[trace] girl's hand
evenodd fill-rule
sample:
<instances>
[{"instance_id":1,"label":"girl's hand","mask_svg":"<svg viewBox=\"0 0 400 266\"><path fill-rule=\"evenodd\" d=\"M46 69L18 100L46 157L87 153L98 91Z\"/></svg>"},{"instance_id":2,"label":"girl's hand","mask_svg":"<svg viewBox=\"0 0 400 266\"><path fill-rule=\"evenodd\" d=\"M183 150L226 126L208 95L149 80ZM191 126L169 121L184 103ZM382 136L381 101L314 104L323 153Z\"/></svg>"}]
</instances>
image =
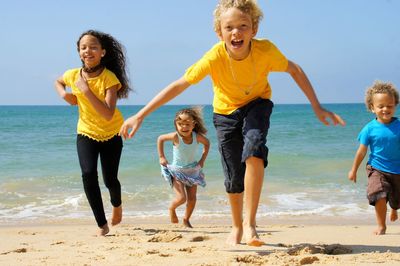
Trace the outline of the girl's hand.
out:
<instances>
[{"instance_id":1,"label":"girl's hand","mask_svg":"<svg viewBox=\"0 0 400 266\"><path fill-rule=\"evenodd\" d=\"M349 170L348 177L349 180L354 182L355 184L357 179L356 173L357 172L355 172L351 170L350 172Z\"/></svg>"},{"instance_id":2,"label":"girl's hand","mask_svg":"<svg viewBox=\"0 0 400 266\"><path fill-rule=\"evenodd\" d=\"M63 97L64 100L71 105L77 105L77 100L76 96L71 93L69 93L65 92L65 95Z\"/></svg>"},{"instance_id":3,"label":"girl's hand","mask_svg":"<svg viewBox=\"0 0 400 266\"><path fill-rule=\"evenodd\" d=\"M165 166L167 166L168 162L165 157L160 157L159 160L160 165Z\"/></svg>"},{"instance_id":4,"label":"girl's hand","mask_svg":"<svg viewBox=\"0 0 400 266\"><path fill-rule=\"evenodd\" d=\"M81 69L80 73L79 78L75 84L80 90L81 92L85 94L90 90L86 79L83 75Z\"/></svg>"},{"instance_id":5,"label":"girl's hand","mask_svg":"<svg viewBox=\"0 0 400 266\"><path fill-rule=\"evenodd\" d=\"M120 129L119 135L123 137L124 139L128 138L132 138L141 125L142 123L142 119L138 118L136 115L127 119L123 124ZM129 129L131 129L131 131L129 134Z\"/></svg>"}]
</instances>

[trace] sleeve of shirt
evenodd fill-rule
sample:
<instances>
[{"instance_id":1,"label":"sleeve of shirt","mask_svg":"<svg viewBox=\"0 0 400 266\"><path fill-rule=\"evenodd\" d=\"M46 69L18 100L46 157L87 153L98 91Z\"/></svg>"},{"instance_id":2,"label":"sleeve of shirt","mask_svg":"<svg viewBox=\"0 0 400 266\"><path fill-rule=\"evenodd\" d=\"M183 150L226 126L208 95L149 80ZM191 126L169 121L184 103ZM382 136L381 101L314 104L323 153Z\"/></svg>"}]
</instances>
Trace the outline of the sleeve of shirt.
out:
<instances>
[{"instance_id":1,"label":"sleeve of shirt","mask_svg":"<svg viewBox=\"0 0 400 266\"><path fill-rule=\"evenodd\" d=\"M367 146L369 145L369 134L368 125L366 125L361 131L358 136L358 139L359 143L364 145Z\"/></svg>"},{"instance_id":2,"label":"sleeve of shirt","mask_svg":"<svg viewBox=\"0 0 400 266\"><path fill-rule=\"evenodd\" d=\"M71 85L72 85L74 81L73 82L74 76L74 71L75 73L74 69L70 69L70 70L65 71L63 75L63 79L65 84L66 84L67 87L71 87Z\"/></svg>"},{"instance_id":3,"label":"sleeve of shirt","mask_svg":"<svg viewBox=\"0 0 400 266\"><path fill-rule=\"evenodd\" d=\"M210 65L209 60L208 60L204 57L202 58L187 69L184 75L185 80L192 85L197 83L201 81L203 79L209 74L210 74Z\"/></svg>"},{"instance_id":4,"label":"sleeve of shirt","mask_svg":"<svg viewBox=\"0 0 400 266\"><path fill-rule=\"evenodd\" d=\"M271 58L269 66L269 70L275 72L283 72L287 70L288 64L288 60L282 52L271 42L269 42L270 48L269 46L268 56Z\"/></svg>"},{"instance_id":5,"label":"sleeve of shirt","mask_svg":"<svg viewBox=\"0 0 400 266\"><path fill-rule=\"evenodd\" d=\"M106 90L116 85L117 85L117 90L119 90L122 86L119 80L115 74L113 72L109 71L107 77L106 87L105 90Z\"/></svg>"}]
</instances>

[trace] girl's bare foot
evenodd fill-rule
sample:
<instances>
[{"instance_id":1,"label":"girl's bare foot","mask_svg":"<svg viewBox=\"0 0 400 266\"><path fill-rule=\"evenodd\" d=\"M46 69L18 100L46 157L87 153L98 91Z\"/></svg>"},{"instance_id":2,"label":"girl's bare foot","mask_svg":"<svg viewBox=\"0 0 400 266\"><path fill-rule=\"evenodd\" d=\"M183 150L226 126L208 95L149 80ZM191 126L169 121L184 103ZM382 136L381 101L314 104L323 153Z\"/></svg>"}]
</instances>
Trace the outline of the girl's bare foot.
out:
<instances>
[{"instance_id":1,"label":"girl's bare foot","mask_svg":"<svg viewBox=\"0 0 400 266\"><path fill-rule=\"evenodd\" d=\"M232 229L226 241L226 245L227 244L231 246L234 246L238 244L240 244L242 238L243 232L243 228L240 228L232 227Z\"/></svg>"},{"instance_id":2,"label":"girl's bare foot","mask_svg":"<svg viewBox=\"0 0 400 266\"><path fill-rule=\"evenodd\" d=\"M376 235L384 235L386 232L386 226L384 227L379 227L374 231L372 232Z\"/></svg>"},{"instance_id":3,"label":"girl's bare foot","mask_svg":"<svg viewBox=\"0 0 400 266\"><path fill-rule=\"evenodd\" d=\"M170 219L171 223L178 223L179 221L175 211L175 209L169 209Z\"/></svg>"},{"instance_id":4,"label":"girl's bare foot","mask_svg":"<svg viewBox=\"0 0 400 266\"><path fill-rule=\"evenodd\" d=\"M99 227L98 234L98 236L104 236L109 233L109 229L108 224L106 224L101 227Z\"/></svg>"},{"instance_id":5,"label":"girl's bare foot","mask_svg":"<svg viewBox=\"0 0 400 266\"><path fill-rule=\"evenodd\" d=\"M114 207L112 208L112 212L111 225L114 226L120 223L122 219L122 205L118 206L120 207Z\"/></svg>"},{"instance_id":6,"label":"girl's bare foot","mask_svg":"<svg viewBox=\"0 0 400 266\"><path fill-rule=\"evenodd\" d=\"M184 217L183 222L183 224L184 226L189 228L193 228L193 227L189 221L189 219L185 219Z\"/></svg>"},{"instance_id":7,"label":"girl's bare foot","mask_svg":"<svg viewBox=\"0 0 400 266\"><path fill-rule=\"evenodd\" d=\"M398 215L397 210L392 209L390 215L390 221L393 222L397 220L398 219Z\"/></svg>"},{"instance_id":8,"label":"girl's bare foot","mask_svg":"<svg viewBox=\"0 0 400 266\"><path fill-rule=\"evenodd\" d=\"M256 231L255 227L251 226L244 226L244 235L246 240L246 244L250 246L260 247L261 246L265 244L265 242L260 239Z\"/></svg>"}]
</instances>

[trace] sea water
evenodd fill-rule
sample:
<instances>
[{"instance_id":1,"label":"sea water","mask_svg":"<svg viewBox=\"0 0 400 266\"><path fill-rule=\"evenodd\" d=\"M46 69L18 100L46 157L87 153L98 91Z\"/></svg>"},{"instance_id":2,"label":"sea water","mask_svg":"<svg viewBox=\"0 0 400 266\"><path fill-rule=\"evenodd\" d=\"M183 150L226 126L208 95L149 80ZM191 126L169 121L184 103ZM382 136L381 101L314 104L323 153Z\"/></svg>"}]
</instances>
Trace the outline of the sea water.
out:
<instances>
[{"instance_id":1,"label":"sea water","mask_svg":"<svg viewBox=\"0 0 400 266\"><path fill-rule=\"evenodd\" d=\"M326 104L326 108L339 114L347 122L346 126L327 127L318 121L309 105L296 105L275 105L271 120L267 144L269 148L269 165L266 169L263 188L258 213L259 217L309 217L349 219L373 213L373 208L369 206L366 197L366 180L364 162L360 167L356 184L349 181L347 175L358 147L357 136L362 127L375 117L367 112L363 104ZM0 223L10 223L25 220L77 218L93 218L83 190L81 176L76 150L76 127L78 116L77 108L68 106L0 106ZM124 145L119 174L119 178L122 185L122 197L125 217L167 216L169 203L175 194L161 176L156 145L158 135L174 131L173 119L176 111L187 106L174 106L162 106L145 120L133 139L124 141ZM205 122L209 131L207 135L211 143L210 151L204 168L207 184L205 188L198 188L198 199L194 215L201 217L225 216L229 218L230 211L224 187L224 181L215 132L212 122L212 107L207 105L203 109ZM110 210L109 195L103 183L99 164L99 180L106 210ZM142 106L121 106L120 108L125 118L139 110ZM171 161L172 147L168 142L165 147L167 156ZM181 207L178 214L184 211Z\"/></svg>"}]
</instances>

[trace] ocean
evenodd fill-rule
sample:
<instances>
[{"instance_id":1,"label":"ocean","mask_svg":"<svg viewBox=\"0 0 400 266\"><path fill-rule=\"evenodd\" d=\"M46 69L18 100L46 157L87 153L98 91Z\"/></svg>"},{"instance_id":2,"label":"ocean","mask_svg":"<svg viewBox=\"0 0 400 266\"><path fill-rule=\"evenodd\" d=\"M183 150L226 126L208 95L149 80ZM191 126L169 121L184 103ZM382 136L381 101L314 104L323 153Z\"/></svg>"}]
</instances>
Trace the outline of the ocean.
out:
<instances>
[{"instance_id":1,"label":"ocean","mask_svg":"<svg viewBox=\"0 0 400 266\"><path fill-rule=\"evenodd\" d=\"M362 220L367 213L373 219L374 210L366 200L366 180L364 163L360 166L357 184L348 181L347 176L358 146L357 136L362 127L373 118L373 114L367 112L364 104L325 104L326 108L339 114L346 120L347 126L327 127L318 121L309 105L297 104L276 104L273 111L267 144L269 148L269 165L265 172L264 185L259 206L258 217L277 218L331 219L336 218L342 220L358 218ZM0 222L3 224L44 219L56 220L93 217L83 191L76 151L76 127L78 116L77 108L68 106L0 106ZM125 141L121 161L119 178L122 185L124 218L147 217L167 217L169 204L174 194L166 181L161 177L156 146L157 136L174 130L173 119L177 110L186 106L162 106L147 118L133 139ZM223 177L215 132L212 122L212 106L204 106L204 118L209 131L208 136L211 146L204 170L206 177L207 187L198 189L198 200L193 217L229 217L230 211L223 183ZM104 186L100 173L99 180L101 186L106 212L110 213L111 206L108 193ZM135 113L142 106L121 106L120 108L125 118ZM165 149L167 153L167 157L171 158L172 145L168 144ZM184 210L184 205L178 209L178 215L182 214Z\"/></svg>"}]
</instances>

